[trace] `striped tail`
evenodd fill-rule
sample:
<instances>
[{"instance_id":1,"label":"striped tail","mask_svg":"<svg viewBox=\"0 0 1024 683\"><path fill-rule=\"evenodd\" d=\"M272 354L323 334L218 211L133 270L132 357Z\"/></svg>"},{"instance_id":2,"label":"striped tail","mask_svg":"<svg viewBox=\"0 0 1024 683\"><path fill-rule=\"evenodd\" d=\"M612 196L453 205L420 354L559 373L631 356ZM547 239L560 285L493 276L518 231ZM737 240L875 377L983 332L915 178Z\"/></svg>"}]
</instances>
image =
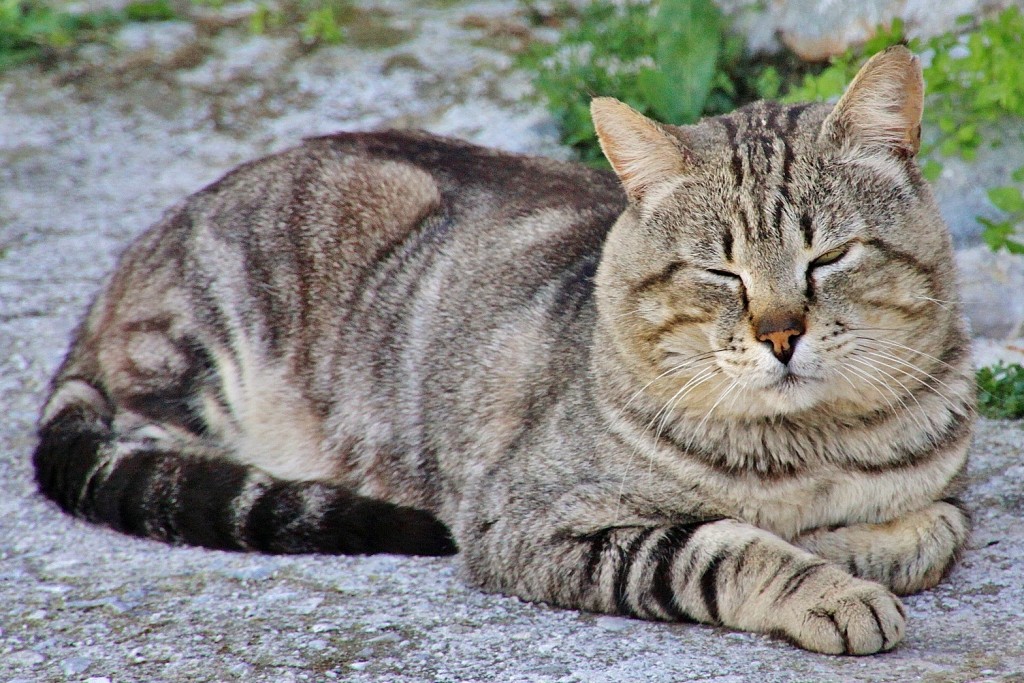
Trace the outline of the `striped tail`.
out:
<instances>
[{"instance_id":1,"label":"striped tail","mask_svg":"<svg viewBox=\"0 0 1024 683\"><path fill-rule=\"evenodd\" d=\"M322 482L278 480L258 469L223 458L181 453L157 445L153 440L119 441L109 418L87 402L73 402L43 422L33 460L39 489L68 513L137 536L218 549L286 554L294 553L448 555L458 551L446 527L427 512L360 496L346 489Z\"/></svg>"}]
</instances>

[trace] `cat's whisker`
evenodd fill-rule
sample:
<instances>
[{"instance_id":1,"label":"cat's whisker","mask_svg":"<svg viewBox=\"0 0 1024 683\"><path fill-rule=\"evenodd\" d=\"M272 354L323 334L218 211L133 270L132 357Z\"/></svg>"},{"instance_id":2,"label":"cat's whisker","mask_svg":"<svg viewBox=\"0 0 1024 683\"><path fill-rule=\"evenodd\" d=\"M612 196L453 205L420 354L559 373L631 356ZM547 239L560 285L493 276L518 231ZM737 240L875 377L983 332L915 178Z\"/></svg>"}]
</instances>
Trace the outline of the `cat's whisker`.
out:
<instances>
[{"instance_id":1,"label":"cat's whisker","mask_svg":"<svg viewBox=\"0 0 1024 683\"><path fill-rule=\"evenodd\" d=\"M840 368L834 368L835 372L843 379L849 384L856 394L858 391L856 385L850 379Z\"/></svg>"},{"instance_id":2,"label":"cat's whisker","mask_svg":"<svg viewBox=\"0 0 1024 683\"><path fill-rule=\"evenodd\" d=\"M923 375L919 377L904 370L901 371L916 380L944 401L948 407L954 410L958 410L956 404L945 394L930 384L928 380L935 382L947 389L950 393L955 393L952 387L930 373L912 363L887 352L877 349L872 350L864 349L864 355L876 358L878 363L895 370L901 369L897 367L886 363L883 361L892 361Z\"/></svg>"},{"instance_id":3,"label":"cat's whisker","mask_svg":"<svg viewBox=\"0 0 1024 683\"><path fill-rule=\"evenodd\" d=\"M735 388L739 383L739 379L733 379L731 384L720 396L707 412L702 420L698 423L686 445L685 450L689 452L696 438L701 432L708 419L718 406Z\"/></svg>"},{"instance_id":4,"label":"cat's whisker","mask_svg":"<svg viewBox=\"0 0 1024 683\"><path fill-rule=\"evenodd\" d=\"M707 365L714 361L707 360L719 351L710 351L694 355L666 370L650 381L633 394L620 410L620 415L623 414L632 402L641 395L656 382L668 375L680 372L686 369L692 369L697 362L705 360Z\"/></svg>"},{"instance_id":5,"label":"cat's whisker","mask_svg":"<svg viewBox=\"0 0 1024 683\"><path fill-rule=\"evenodd\" d=\"M856 376L860 378L880 396L890 408L894 414L899 412L896 407L882 391L879 387L880 380L878 380L865 371L847 364L846 369ZM885 386L883 382L880 386Z\"/></svg>"},{"instance_id":6,"label":"cat's whisker","mask_svg":"<svg viewBox=\"0 0 1024 683\"><path fill-rule=\"evenodd\" d=\"M658 441L670 415L677 405L688 395L695 389L720 371L717 367L711 367L706 369L690 380L678 391L665 404L655 417L656 420L661 414L661 421L655 434L655 442ZM650 424L645 428L644 433L652 426Z\"/></svg>"},{"instance_id":7,"label":"cat's whisker","mask_svg":"<svg viewBox=\"0 0 1024 683\"><path fill-rule=\"evenodd\" d=\"M702 372L714 364L714 354L720 352L716 350L696 354L685 359L648 382L639 389L624 403L622 408L618 412L618 417L622 417L629 408L633 401L640 397L655 382L667 376L679 373L685 370L700 370L697 372ZM683 389L687 388L684 384Z\"/></svg>"},{"instance_id":8,"label":"cat's whisker","mask_svg":"<svg viewBox=\"0 0 1024 683\"><path fill-rule=\"evenodd\" d=\"M901 405L906 415L910 417L922 432L927 432L927 427L922 420L921 415L912 410L906 400L895 391L896 390L880 378L875 378L880 386L889 391L897 402ZM867 369L867 374L870 375L870 371L874 371L889 378L901 386L904 390L915 402L922 413L927 413L916 397L905 385L890 374L880 369L873 363L857 358L850 358L849 362L858 364L862 367ZM854 367L848 366L851 370Z\"/></svg>"},{"instance_id":9,"label":"cat's whisker","mask_svg":"<svg viewBox=\"0 0 1024 683\"><path fill-rule=\"evenodd\" d=\"M741 380L740 381L739 391L734 394L727 408L731 411L735 405L737 398L750 386L750 382Z\"/></svg>"},{"instance_id":10,"label":"cat's whisker","mask_svg":"<svg viewBox=\"0 0 1024 683\"><path fill-rule=\"evenodd\" d=\"M876 360L870 363L879 374L883 375L900 386L903 390L905 396L909 396L915 403L922 414L927 412L915 394L910 388L894 375L876 366L882 366L899 371L899 369L890 364ZM868 361L857 358L851 360L859 362L868 363Z\"/></svg>"},{"instance_id":11,"label":"cat's whisker","mask_svg":"<svg viewBox=\"0 0 1024 683\"><path fill-rule=\"evenodd\" d=\"M711 366L700 371L680 388L665 404L662 408L658 410L641 432L641 438L645 435L664 413L663 425L674 406L674 402L683 400L691 391L702 384L721 371L717 366ZM615 518L617 519L621 506L624 489L632 464L641 448L639 442L631 451L626 462L618 491ZM659 426L654 439L656 445L661 435L661 426ZM648 456L653 466L653 459L648 452Z\"/></svg>"},{"instance_id":12,"label":"cat's whisker","mask_svg":"<svg viewBox=\"0 0 1024 683\"><path fill-rule=\"evenodd\" d=\"M857 340L865 340L902 349L921 356L938 363L959 374L964 374L964 371L939 358L890 339L879 338L875 337L867 337L857 336Z\"/></svg>"},{"instance_id":13,"label":"cat's whisker","mask_svg":"<svg viewBox=\"0 0 1024 683\"><path fill-rule=\"evenodd\" d=\"M956 302L943 300L923 295L916 295L911 297L911 298L929 301L936 304L945 310L950 310L952 306L956 305Z\"/></svg>"}]
</instances>

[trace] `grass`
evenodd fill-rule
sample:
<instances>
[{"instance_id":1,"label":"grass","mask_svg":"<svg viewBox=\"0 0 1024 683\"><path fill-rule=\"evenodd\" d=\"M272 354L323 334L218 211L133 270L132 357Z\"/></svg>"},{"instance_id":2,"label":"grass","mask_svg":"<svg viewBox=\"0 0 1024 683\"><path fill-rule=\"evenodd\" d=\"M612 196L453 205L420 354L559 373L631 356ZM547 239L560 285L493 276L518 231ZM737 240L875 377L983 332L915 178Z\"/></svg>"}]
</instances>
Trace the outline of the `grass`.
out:
<instances>
[{"instance_id":1,"label":"grass","mask_svg":"<svg viewBox=\"0 0 1024 683\"><path fill-rule=\"evenodd\" d=\"M87 43L109 41L116 29L130 22L152 22L180 18L175 8L185 7L186 14L188 5L172 4L172 0L135 0L120 10L108 10L80 13L70 13L42 0L0 0L0 71L30 62L49 63L65 57L77 46ZM364 48L388 47L406 41L410 34L391 25L389 14L383 10L361 9L348 0L279 0L273 3L259 2L251 16L248 28L251 33L291 35L308 48L345 42ZM191 5L219 8L233 0L190 0Z\"/></svg>"},{"instance_id":2,"label":"grass","mask_svg":"<svg viewBox=\"0 0 1024 683\"><path fill-rule=\"evenodd\" d=\"M777 96L785 73L811 68L786 55L771 62L753 60L746 55L743 40L729 32L725 19L711 0L664 0L660 2L599 0L578 10L564 4L554 15L528 3L525 11L538 25L555 21L566 26L556 42L534 44L518 58L518 65L533 73L534 84L560 125L562 141L576 150L582 161L597 165L604 164L589 116L589 101L593 95L613 95L645 114L672 124L692 123L702 116L724 113L755 99Z\"/></svg>"},{"instance_id":3,"label":"grass","mask_svg":"<svg viewBox=\"0 0 1024 683\"><path fill-rule=\"evenodd\" d=\"M175 13L169 0L138 0L127 5L121 11L107 10L73 14L53 7L39 0L0 0L0 71L29 62L43 62L54 59L79 44L109 39L113 30L131 21L159 21L175 18Z\"/></svg>"},{"instance_id":4,"label":"grass","mask_svg":"<svg viewBox=\"0 0 1024 683\"><path fill-rule=\"evenodd\" d=\"M978 410L981 415L993 419L1024 419L1024 367L1016 363L1007 365L1000 361L995 365L982 368L977 371L978 393Z\"/></svg>"}]
</instances>

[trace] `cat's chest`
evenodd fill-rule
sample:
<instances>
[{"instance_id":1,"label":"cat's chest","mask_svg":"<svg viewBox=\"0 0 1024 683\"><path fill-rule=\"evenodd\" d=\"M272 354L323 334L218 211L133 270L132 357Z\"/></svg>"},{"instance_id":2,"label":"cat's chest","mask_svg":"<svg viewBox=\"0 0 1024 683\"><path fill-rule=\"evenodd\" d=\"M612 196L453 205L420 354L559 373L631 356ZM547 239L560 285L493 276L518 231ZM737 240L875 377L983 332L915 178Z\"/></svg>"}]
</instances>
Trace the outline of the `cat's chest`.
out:
<instances>
[{"instance_id":1,"label":"cat's chest","mask_svg":"<svg viewBox=\"0 0 1024 683\"><path fill-rule=\"evenodd\" d=\"M946 448L921 448L924 441L894 421L857 432L821 425L811 429L794 429L785 424L763 428L730 429L727 425L707 425L703 431L703 449L683 454L677 451L663 461L676 477L681 491L695 491L701 502L722 515L741 519L789 539L812 528L887 521L940 499L949 483L964 466L967 444L954 438ZM951 422L951 435L959 434Z\"/></svg>"},{"instance_id":2,"label":"cat's chest","mask_svg":"<svg viewBox=\"0 0 1024 683\"><path fill-rule=\"evenodd\" d=\"M955 466L933 467L912 470L900 469L880 473L843 470L835 467L824 467L819 471L790 478L767 478L749 474L740 476L715 475L705 480L703 491L724 514L746 521L789 539L814 528L886 521L922 507L939 497Z\"/></svg>"}]
</instances>

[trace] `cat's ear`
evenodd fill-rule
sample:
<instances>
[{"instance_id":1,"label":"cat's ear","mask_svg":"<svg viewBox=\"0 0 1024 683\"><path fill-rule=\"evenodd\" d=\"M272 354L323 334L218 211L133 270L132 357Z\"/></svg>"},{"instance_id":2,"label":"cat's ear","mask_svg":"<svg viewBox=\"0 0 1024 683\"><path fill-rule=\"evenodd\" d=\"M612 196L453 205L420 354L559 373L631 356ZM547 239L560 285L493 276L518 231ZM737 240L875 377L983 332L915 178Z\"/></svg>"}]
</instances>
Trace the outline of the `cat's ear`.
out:
<instances>
[{"instance_id":1,"label":"cat's ear","mask_svg":"<svg viewBox=\"0 0 1024 683\"><path fill-rule=\"evenodd\" d=\"M896 45L876 54L863 66L824 123L821 135L846 147L874 149L893 152L903 155L916 155L919 149L924 90L922 71L918 58L903 45Z\"/></svg>"},{"instance_id":2,"label":"cat's ear","mask_svg":"<svg viewBox=\"0 0 1024 683\"><path fill-rule=\"evenodd\" d=\"M689 164L688 154L679 139L670 133L660 124L644 116L627 105L611 97L599 97L591 101L591 114L602 151L619 177L631 201L640 201L652 186L685 172Z\"/></svg>"}]
</instances>

